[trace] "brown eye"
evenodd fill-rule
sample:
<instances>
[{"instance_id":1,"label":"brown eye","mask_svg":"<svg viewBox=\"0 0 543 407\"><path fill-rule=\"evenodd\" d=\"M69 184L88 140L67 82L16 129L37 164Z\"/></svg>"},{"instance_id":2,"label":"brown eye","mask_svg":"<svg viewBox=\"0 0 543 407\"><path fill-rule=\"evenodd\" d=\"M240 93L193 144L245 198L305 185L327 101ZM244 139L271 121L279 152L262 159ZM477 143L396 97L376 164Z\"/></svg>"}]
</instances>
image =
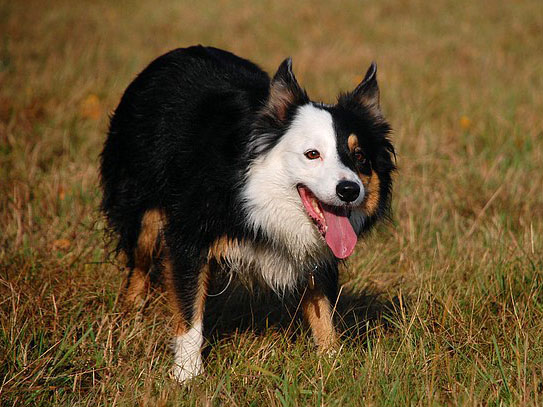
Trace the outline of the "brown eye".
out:
<instances>
[{"instance_id":1,"label":"brown eye","mask_svg":"<svg viewBox=\"0 0 543 407\"><path fill-rule=\"evenodd\" d=\"M354 158L358 161L363 164L367 161L366 160L360 148L356 148L354 152Z\"/></svg>"},{"instance_id":2,"label":"brown eye","mask_svg":"<svg viewBox=\"0 0 543 407\"><path fill-rule=\"evenodd\" d=\"M320 158L320 153L316 150L309 150L304 153L304 154L308 159L312 160Z\"/></svg>"}]
</instances>

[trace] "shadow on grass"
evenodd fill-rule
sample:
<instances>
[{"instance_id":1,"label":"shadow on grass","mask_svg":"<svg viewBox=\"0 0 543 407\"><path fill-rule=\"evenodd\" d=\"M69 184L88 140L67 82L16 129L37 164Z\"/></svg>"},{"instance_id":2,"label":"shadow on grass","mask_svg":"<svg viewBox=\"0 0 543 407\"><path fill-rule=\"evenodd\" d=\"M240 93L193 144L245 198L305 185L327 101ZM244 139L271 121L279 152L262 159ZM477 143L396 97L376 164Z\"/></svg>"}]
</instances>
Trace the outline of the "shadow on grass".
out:
<instances>
[{"instance_id":1,"label":"shadow on grass","mask_svg":"<svg viewBox=\"0 0 543 407\"><path fill-rule=\"evenodd\" d=\"M213 297L209 297L206 303L205 324L205 335L211 346L223 339L230 337L236 333L249 331L258 335L265 335L270 328L284 331L292 342L300 335L308 330L301 318L300 296L293 296L282 299L272 293L257 288L251 292L244 286L238 283L233 283L223 294ZM386 300L378 293L352 292L344 288L341 292L335 310L334 318L336 327L343 340L347 340L356 345L364 344L370 333L378 326L388 329L394 327L391 322L399 318L400 307L397 298ZM209 289L209 293L221 293L228 281L214 281Z\"/></svg>"}]
</instances>

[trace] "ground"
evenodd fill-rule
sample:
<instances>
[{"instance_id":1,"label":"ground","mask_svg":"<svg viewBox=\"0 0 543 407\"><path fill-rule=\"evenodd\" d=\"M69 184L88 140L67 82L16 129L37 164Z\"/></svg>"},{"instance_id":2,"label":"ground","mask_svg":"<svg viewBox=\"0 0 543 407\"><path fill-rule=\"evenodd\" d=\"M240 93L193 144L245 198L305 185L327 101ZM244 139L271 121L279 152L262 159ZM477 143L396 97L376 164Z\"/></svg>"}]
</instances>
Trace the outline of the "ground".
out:
<instances>
[{"instance_id":1,"label":"ground","mask_svg":"<svg viewBox=\"0 0 543 407\"><path fill-rule=\"evenodd\" d=\"M543 128L543 14L540 0L477 2L467 0L361 1L328 2L312 1L137 1L49 2L0 0L0 404L22 406L245 405L294 406L317 405L541 405L543 401ZM126 277L120 260L109 256L103 220L99 212L98 159L110 114L128 83L155 57L172 48L199 43L221 47L256 61L271 73L287 55L293 57L295 74L313 99L333 102L338 92L353 89L373 59L378 63L382 106L393 127L399 170L395 179L392 219L361 243L344 270L337 318L343 334L339 353L321 358L314 351L309 333L294 315L297 309L274 302L245 302L242 292L231 290L211 301L205 356L206 374L181 388L167 376L173 359L169 346L169 315L163 291L155 290L142 314L125 310L119 293Z\"/></svg>"}]
</instances>

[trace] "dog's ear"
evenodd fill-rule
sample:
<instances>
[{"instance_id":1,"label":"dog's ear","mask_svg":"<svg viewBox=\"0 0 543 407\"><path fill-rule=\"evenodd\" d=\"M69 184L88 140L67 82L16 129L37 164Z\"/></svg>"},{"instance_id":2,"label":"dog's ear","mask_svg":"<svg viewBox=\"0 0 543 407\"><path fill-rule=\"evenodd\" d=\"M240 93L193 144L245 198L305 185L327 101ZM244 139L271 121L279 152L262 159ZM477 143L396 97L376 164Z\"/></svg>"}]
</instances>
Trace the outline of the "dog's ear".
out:
<instances>
[{"instance_id":1,"label":"dog's ear","mask_svg":"<svg viewBox=\"0 0 543 407\"><path fill-rule=\"evenodd\" d=\"M299 85L292 70L292 59L289 57L282 62L270 83L270 91L267 106L268 111L281 121L285 121L289 109L294 106L303 104L309 101L307 94Z\"/></svg>"},{"instance_id":2,"label":"dog's ear","mask_svg":"<svg viewBox=\"0 0 543 407\"><path fill-rule=\"evenodd\" d=\"M380 102L379 103L380 94L377 79L377 66L375 62L372 63L367 71L363 80L354 90L351 95L357 102L363 105L376 115L381 115Z\"/></svg>"}]
</instances>

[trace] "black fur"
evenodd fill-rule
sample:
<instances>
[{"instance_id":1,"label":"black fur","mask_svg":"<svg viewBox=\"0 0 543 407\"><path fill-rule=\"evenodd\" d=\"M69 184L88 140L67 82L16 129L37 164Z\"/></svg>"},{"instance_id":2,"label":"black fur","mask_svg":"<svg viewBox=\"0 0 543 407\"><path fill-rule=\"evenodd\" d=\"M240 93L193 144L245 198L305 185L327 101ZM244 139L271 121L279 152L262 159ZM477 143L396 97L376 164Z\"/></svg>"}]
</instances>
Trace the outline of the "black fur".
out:
<instances>
[{"instance_id":1,"label":"black fur","mask_svg":"<svg viewBox=\"0 0 543 407\"><path fill-rule=\"evenodd\" d=\"M244 161L243 156L257 112L263 105L268 95L269 77L255 65L222 50L200 47L175 50L155 60L130 84L112 118L109 133L101 158L101 179L104 193L102 207L111 225L119 235L119 248L128 255L130 266L134 261L133 254L143 214L148 209L163 208L170 222L168 236L172 251L205 248L217 236L227 234L234 237L244 235L243 220L237 217L235 194L248 163Z\"/></svg>"}]
</instances>

